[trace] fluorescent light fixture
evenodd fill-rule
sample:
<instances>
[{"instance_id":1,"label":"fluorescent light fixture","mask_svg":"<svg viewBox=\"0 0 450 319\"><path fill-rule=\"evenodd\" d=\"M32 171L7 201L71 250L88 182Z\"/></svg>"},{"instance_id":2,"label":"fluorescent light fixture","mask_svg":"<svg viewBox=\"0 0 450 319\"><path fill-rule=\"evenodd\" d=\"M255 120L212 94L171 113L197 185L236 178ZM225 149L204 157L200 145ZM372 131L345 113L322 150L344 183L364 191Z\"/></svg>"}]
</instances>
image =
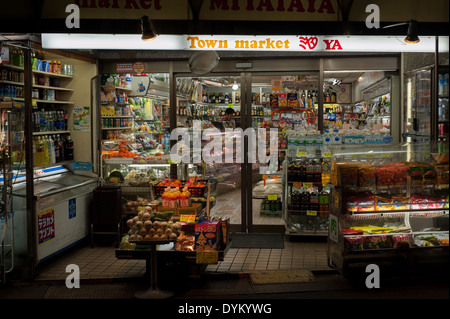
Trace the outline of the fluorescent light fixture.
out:
<instances>
[{"instance_id":1,"label":"fluorescent light fixture","mask_svg":"<svg viewBox=\"0 0 450 319\"><path fill-rule=\"evenodd\" d=\"M239 87L237 83L236 82L235 80L233 86L232 84L232 88L234 91L238 90Z\"/></svg>"}]
</instances>

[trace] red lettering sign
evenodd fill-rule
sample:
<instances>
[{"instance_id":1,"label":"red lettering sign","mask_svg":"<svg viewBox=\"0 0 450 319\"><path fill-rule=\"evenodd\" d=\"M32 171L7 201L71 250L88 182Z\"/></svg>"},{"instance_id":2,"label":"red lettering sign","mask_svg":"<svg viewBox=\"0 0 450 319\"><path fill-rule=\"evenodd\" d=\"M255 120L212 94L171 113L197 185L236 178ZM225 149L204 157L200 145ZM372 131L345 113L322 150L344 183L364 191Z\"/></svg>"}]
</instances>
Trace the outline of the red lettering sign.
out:
<instances>
[{"instance_id":1,"label":"red lettering sign","mask_svg":"<svg viewBox=\"0 0 450 319\"><path fill-rule=\"evenodd\" d=\"M300 42L299 46L304 49L308 49L312 50L317 46L318 42L318 38L316 37L299 37Z\"/></svg>"}]
</instances>

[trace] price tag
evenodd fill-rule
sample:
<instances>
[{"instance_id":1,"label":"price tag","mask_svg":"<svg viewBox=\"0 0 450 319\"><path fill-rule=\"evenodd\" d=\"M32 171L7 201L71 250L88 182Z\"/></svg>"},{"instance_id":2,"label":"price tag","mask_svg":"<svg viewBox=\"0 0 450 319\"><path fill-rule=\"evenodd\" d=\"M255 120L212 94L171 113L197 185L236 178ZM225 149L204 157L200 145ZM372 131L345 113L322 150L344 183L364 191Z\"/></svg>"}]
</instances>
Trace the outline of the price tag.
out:
<instances>
[{"instance_id":1,"label":"price tag","mask_svg":"<svg viewBox=\"0 0 450 319\"><path fill-rule=\"evenodd\" d=\"M279 178L279 176L277 175L273 175L272 174L271 179L275 179L275 180Z\"/></svg>"},{"instance_id":2,"label":"price tag","mask_svg":"<svg viewBox=\"0 0 450 319\"><path fill-rule=\"evenodd\" d=\"M263 174L262 179L265 180L269 178L268 175L264 175Z\"/></svg>"},{"instance_id":3,"label":"price tag","mask_svg":"<svg viewBox=\"0 0 450 319\"><path fill-rule=\"evenodd\" d=\"M352 154L352 156L350 157L355 158L361 158L361 155L359 154Z\"/></svg>"},{"instance_id":4,"label":"price tag","mask_svg":"<svg viewBox=\"0 0 450 319\"><path fill-rule=\"evenodd\" d=\"M228 103L227 108L233 108L234 107L233 103Z\"/></svg>"},{"instance_id":5,"label":"price tag","mask_svg":"<svg viewBox=\"0 0 450 319\"><path fill-rule=\"evenodd\" d=\"M323 152L322 155L322 157L331 157L332 153L331 155L331 152Z\"/></svg>"},{"instance_id":6,"label":"price tag","mask_svg":"<svg viewBox=\"0 0 450 319\"><path fill-rule=\"evenodd\" d=\"M365 158L375 158L375 155L373 154L365 154Z\"/></svg>"},{"instance_id":7,"label":"price tag","mask_svg":"<svg viewBox=\"0 0 450 319\"><path fill-rule=\"evenodd\" d=\"M218 262L218 252L216 251L196 251L196 263L199 264L217 264Z\"/></svg>"},{"instance_id":8,"label":"price tag","mask_svg":"<svg viewBox=\"0 0 450 319\"><path fill-rule=\"evenodd\" d=\"M302 187L302 183L300 182L294 182L293 185L293 187Z\"/></svg>"},{"instance_id":9,"label":"price tag","mask_svg":"<svg viewBox=\"0 0 450 319\"><path fill-rule=\"evenodd\" d=\"M308 216L317 216L317 211L308 210L307 213Z\"/></svg>"},{"instance_id":10,"label":"price tag","mask_svg":"<svg viewBox=\"0 0 450 319\"><path fill-rule=\"evenodd\" d=\"M303 187L313 187L313 183L311 182L304 182L303 185Z\"/></svg>"},{"instance_id":11,"label":"price tag","mask_svg":"<svg viewBox=\"0 0 450 319\"><path fill-rule=\"evenodd\" d=\"M297 157L306 157L306 152L297 152Z\"/></svg>"},{"instance_id":12,"label":"price tag","mask_svg":"<svg viewBox=\"0 0 450 319\"><path fill-rule=\"evenodd\" d=\"M180 215L180 222L195 223L195 221L196 215L194 214L183 214L185 215Z\"/></svg>"},{"instance_id":13,"label":"price tag","mask_svg":"<svg viewBox=\"0 0 450 319\"><path fill-rule=\"evenodd\" d=\"M277 194L271 194L269 195L268 196L268 200L277 200Z\"/></svg>"},{"instance_id":14,"label":"price tag","mask_svg":"<svg viewBox=\"0 0 450 319\"><path fill-rule=\"evenodd\" d=\"M390 157L390 153L382 153L382 157L385 158Z\"/></svg>"}]
</instances>

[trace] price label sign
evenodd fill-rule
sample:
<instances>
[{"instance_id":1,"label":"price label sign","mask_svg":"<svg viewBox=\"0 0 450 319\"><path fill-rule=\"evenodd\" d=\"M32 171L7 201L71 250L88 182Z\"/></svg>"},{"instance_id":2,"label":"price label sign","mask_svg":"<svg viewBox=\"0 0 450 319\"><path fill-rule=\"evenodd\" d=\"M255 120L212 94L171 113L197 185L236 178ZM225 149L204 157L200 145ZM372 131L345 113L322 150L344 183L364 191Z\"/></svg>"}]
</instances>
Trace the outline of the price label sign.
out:
<instances>
[{"instance_id":1,"label":"price label sign","mask_svg":"<svg viewBox=\"0 0 450 319\"><path fill-rule=\"evenodd\" d=\"M302 187L302 182L294 182L293 185L293 187Z\"/></svg>"},{"instance_id":2,"label":"price label sign","mask_svg":"<svg viewBox=\"0 0 450 319\"><path fill-rule=\"evenodd\" d=\"M196 251L196 263L199 264L217 264L218 262L218 252L216 251Z\"/></svg>"},{"instance_id":3,"label":"price label sign","mask_svg":"<svg viewBox=\"0 0 450 319\"><path fill-rule=\"evenodd\" d=\"M304 182L303 185L303 187L313 187L313 183L311 182Z\"/></svg>"},{"instance_id":4,"label":"price label sign","mask_svg":"<svg viewBox=\"0 0 450 319\"><path fill-rule=\"evenodd\" d=\"M326 158L331 157L332 153L331 155L331 152L324 152L322 153L322 157L325 157L323 158L327 157Z\"/></svg>"},{"instance_id":5,"label":"price label sign","mask_svg":"<svg viewBox=\"0 0 450 319\"><path fill-rule=\"evenodd\" d=\"M277 200L277 194L271 194L269 195L268 196L268 200Z\"/></svg>"},{"instance_id":6,"label":"price label sign","mask_svg":"<svg viewBox=\"0 0 450 319\"><path fill-rule=\"evenodd\" d=\"M306 157L306 152L297 152L297 157Z\"/></svg>"},{"instance_id":7,"label":"price label sign","mask_svg":"<svg viewBox=\"0 0 450 319\"><path fill-rule=\"evenodd\" d=\"M317 216L317 211L308 210L307 213L308 216Z\"/></svg>"},{"instance_id":8,"label":"price label sign","mask_svg":"<svg viewBox=\"0 0 450 319\"><path fill-rule=\"evenodd\" d=\"M180 222L195 223L195 221L196 215L194 214L183 214L185 215L180 215Z\"/></svg>"}]
</instances>

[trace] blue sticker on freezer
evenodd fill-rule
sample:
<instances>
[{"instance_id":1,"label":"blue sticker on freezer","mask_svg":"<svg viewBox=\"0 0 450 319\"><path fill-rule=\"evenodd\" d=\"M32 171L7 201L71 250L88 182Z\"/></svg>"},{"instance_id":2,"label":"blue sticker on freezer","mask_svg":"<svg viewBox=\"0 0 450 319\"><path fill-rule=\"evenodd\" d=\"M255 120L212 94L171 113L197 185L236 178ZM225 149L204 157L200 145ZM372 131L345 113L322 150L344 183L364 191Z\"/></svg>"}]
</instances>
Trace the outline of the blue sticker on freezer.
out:
<instances>
[{"instance_id":1,"label":"blue sticker on freezer","mask_svg":"<svg viewBox=\"0 0 450 319\"><path fill-rule=\"evenodd\" d=\"M70 199L68 203L69 217L69 219L76 217L76 198L72 198L74 199Z\"/></svg>"}]
</instances>

